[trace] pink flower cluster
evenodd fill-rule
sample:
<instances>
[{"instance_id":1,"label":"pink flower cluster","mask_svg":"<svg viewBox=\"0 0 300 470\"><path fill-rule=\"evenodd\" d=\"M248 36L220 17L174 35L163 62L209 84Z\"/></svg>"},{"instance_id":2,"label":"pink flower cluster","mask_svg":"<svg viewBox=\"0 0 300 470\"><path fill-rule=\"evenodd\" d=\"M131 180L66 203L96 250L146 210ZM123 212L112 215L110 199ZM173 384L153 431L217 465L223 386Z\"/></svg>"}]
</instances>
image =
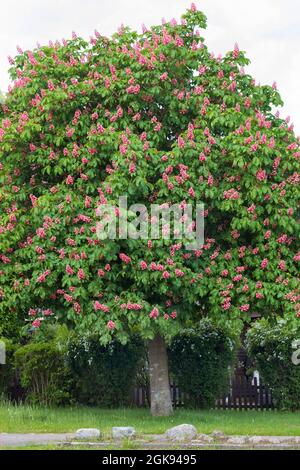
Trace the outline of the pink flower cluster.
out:
<instances>
[{"instance_id":1,"label":"pink flower cluster","mask_svg":"<svg viewBox=\"0 0 300 470\"><path fill-rule=\"evenodd\" d=\"M69 264L68 266L67 264L66 269L66 273L70 275L73 275L74 273L74 271Z\"/></svg>"},{"instance_id":2,"label":"pink flower cluster","mask_svg":"<svg viewBox=\"0 0 300 470\"><path fill-rule=\"evenodd\" d=\"M142 270L146 270L148 266L146 262L145 261L141 261L140 263L140 267Z\"/></svg>"},{"instance_id":3,"label":"pink flower cluster","mask_svg":"<svg viewBox=\"0 0 300 470\"><path fill-rule=\"evenodd\" d=\"M119 256L119 257L121 260L122 261L126 264L129 264L131 262L131 258L125 254L124 253L120 253Z\"/></svg>"},{"instance_id":4,"label":"pink flower cluster","mask_svg":"<svg viewBox=\"0 0 300 470\"><path fill-rule=\"evenodd\" d=\"M85 274L83 269L81 267L78 271L77 276L79 280L81 280L85 279Z\"/></svg>"},{"instance_id":5,"label":"pink flower cluster","mask_svg":"<svg viewBox=\"0 0 300 470\"><path fill-rule=\"evenodd\" d=\"M226 199L230 199L235 200L239 198L240 196L239 192L233 188L230 189L226 191L224 191L223 196Z\"/></svg>"},{"instance_id":6,"label":"pink flower cluster","mask_svg":"<svg viewBox=\"0 0 300 470\"><path fill-rule=\"evenodd\" d=\"M114 330L116 326L115 322L114 322L111 320L109 320L107 324L107 328L110 330Z\"/></svg>"},{"instance_id":7,"label":"pink flower cluster","mask_svg":"<svg viewBox=\"0 0 300 470\"><path fill-rule=\"evenodd\" d=\"M135 303L130 303L130 302L126 304L126 303L121 304L120 307L122 309L134 310L138 311L142 310L143 306L141 304Z\"/></svg>"},{"instance_id":8,"label":"pink flower cluster","mask_svg":"<svg viewBox=\"0 0 300 470\"><path fill-rule=\"evenodd\" d=\"M102 304L98 301L97 300L94 304L94 308L96 311L100 310L106 313L110 310L108 306L104 304Z\"/></svg>"},{"instance_id":9,"label":"pink flower cluster","mask_svg":"<svg viewBox=\"0 0 300 470\"><path fill-rule=\"evenodd\" d=\"M267 175L265 170L260 169L260 170L257 171L256 176L257 180L263 182L261 181L265 181L267 179Z\"/></svg>"},{"instance_id":10,"label":"pink flower cluster","mask_svg":"<svg viewBox=\"0 0 300 470\"><path fill-rule=\"evenodd\" d=\"M47 277L51 274L51 271L50 270L46 270L45 272L40 275L37 279L37 282L41 283L45 282Z\"/></svg>"},{"instance_id":11,"label":"pink flower cluster","mask_svg":"<svg viewBox=\"0 0 300 470\"><path fill-rule=\"evenodd\" d=\"M240 307L240 311L245 312L249 310L250 306L249 304L245 304Z\"/></svg>"},{"instance_id":12,"label":"pink flower cluster","mask_svg":"<svg viewBox=\"0 0 300 470\"><path fill-rule=\"evenodd\" d=\"M267 268L268 264L268 259L264 258L261 263L261 268L263 269Z\"/></svg>"},{"instance_id":13,"label":"pink flower cluster","mask_svg":"<svg viewBox=\"0 0 300 470\"><path fill-rule=\"evenodd\" d=\"M158 308L154 307L150 313L150 318L152 318L156 319L158 317L159 313Z\"/></svg>"}]
</instances>

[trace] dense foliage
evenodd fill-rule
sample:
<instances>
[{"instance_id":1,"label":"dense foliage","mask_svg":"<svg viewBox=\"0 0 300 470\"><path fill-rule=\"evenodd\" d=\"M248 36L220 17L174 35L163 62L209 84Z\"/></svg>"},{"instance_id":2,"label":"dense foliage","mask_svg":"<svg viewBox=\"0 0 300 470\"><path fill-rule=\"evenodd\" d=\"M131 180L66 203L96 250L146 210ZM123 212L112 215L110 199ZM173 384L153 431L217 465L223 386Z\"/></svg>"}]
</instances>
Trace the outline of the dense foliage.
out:
<instances>
[{"instance_id":1,"label":"dense foliage","mask_svg":"<svg viewBox=\"0 0 300 470\"><path fill-rule=\"evenodd\" d=\"M69 341L67 356L67 364L73 380L72 395L76 402L87 405L94 405L104 407L118 407L131 404L131 393L134 387L137 373L142 365L141 360L143 357L143 345L138 339L133 338L125 346L114 340L108 346L101 346L98 337L75 337Z\"/></svg>"},{"instance_id":2,"label":"dense foliage","mask_svg":"<svg viewBox=\"0 0 300 470\"><path fill-rule=\"evenodd\" d=\"M8 340L4 340L6 347L6 364L0 366L0 397L4 397L14 401L24 400L30 403L44 405L81 404L88 405L96 405L102 407L122 406L131 404L131 393L136 381L144 366L144 344L134 336L125 346L114 340L108 345L101 347L98 336L77 336L74 332L70 332L63 326L44 324L29 337L22 338L26 345L14 344Z\"/></svg>"},{"instance_id":3,"label":"dense foliage","mask_svg":"<svg viewBox=\"0 0 300 470\"><path fill-rule=\"evenodd\" d=\"M256 323L249 331L247 336L248 352L265 383L271 391L277 407L283 409L300 409L300 363L296 364L291 360L294 353L300 359L300 329L298 323L280 319L273 323L263 320Z\"/></svg>"},{"instance_id":4,"label":"dense foliage","mask_svg":"<svg viewBox=\"0 0 300 470\"><path fill-rule=\"evenodd\" d=\"M124 344L132 332L139 332L145 340L159 331L164 336L175 334L189 322L196 322L206 313L226 319L241 317L247 320L251 311L257 310L264 314L299 315L299 296L296 291L298 279L297 263L300 259L297 231L299 140L294 136L293 127L273 113L272 108L283 103L275 87L258 85L244 69L249 62L237 45L223 57L211 54L201 34L206 26L206 17L193 4L178 24L175 20L143 30L141 34L123 27L109 39L97 33L88 42L74 34L72 38L20 53L11 63L12 86L0 111L0 313L15 316L19 310L31 316L36 327L42 318L54 316L63 322L78 325L81 330L100 333L102 343L109 342L114 334ZM205 202L205 242L201 249L186 252L183 241L132 239L99 240L96 233L97 207L117 203L121 195L128 195L128 203L163 204Z\"/></svg>"},{"instance_id":5,"label":"dense foliage","mask_svg":"<svg viewBox=\"0 0 300 470\"><path fill-rule=\"evenodd\" d=\"M169 349L170 369L173 374L175 381L179 386L180 390L187 393L186 404L194 407L207 408L215 405L215 401L228 391L230 382L229 379L236 361L237 349L239 342L239 336L240 330L231 328L216 323L207 318L200 321L196 328L184 330L174 337Z\"/></svg>"},{"instance_id":6,"label":"dense foliage","mask_svg":"<svg viewBox=\"0 0 300 470\"><path fill-rule=\"evenodd\" d=\"M65 404L70 402L69 384L70 378L67 368L65 366L64 355L54 342L46 342L44 343L31 343L17 349L15 356L15 362L16 368L20 376L20 381L22 386L25 390L27 400L31 403L48 406Z\"/></svg>"}]
</instances>

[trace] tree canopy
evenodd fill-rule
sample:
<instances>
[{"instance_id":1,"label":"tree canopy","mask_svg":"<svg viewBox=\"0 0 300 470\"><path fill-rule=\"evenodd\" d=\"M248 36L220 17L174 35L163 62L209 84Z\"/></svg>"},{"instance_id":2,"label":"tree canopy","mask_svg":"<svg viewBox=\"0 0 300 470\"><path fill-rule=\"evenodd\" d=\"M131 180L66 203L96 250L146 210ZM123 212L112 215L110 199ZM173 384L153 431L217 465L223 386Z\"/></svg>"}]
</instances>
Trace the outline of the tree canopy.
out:
<instances>
[{"instance_id":1,"label":"tree canopy","mask_svg":"<svg viewBox=\"0 0 300 470\"><path fill-rule=\"evenodd\" d=\"M261 86L243 69L250 62L237 45L222 57L209 52L202 35L207 23L205 16L192 5L179 22L173 20L137 33L124 26L109 39L96 32L89 42L73 34L72 38L19 53L11 62L10 74L13 82L0 112L0 310L16 315L20 311L31 316L37 327L41 317L52 317L78 326L84 331L98 331L104 344L114 336L124 343L132 332L139 332L145 340L151 338L158 332L163 336L175 334L183 325L190 326L201 317L208 314L226 320L240 318L247 321L251 312L272 315L300 316L297 265L300 261L297 216L300 148L292 126L272 110L283 103L275 86ZM99 240L96 231L98 205L118 205L118 197L127 195L129 204L184 204L203 201L205 209L205 239L202 248L191 251L185 249L184 243L173 240L117 239Z\"/></svg>"}]
</instances>

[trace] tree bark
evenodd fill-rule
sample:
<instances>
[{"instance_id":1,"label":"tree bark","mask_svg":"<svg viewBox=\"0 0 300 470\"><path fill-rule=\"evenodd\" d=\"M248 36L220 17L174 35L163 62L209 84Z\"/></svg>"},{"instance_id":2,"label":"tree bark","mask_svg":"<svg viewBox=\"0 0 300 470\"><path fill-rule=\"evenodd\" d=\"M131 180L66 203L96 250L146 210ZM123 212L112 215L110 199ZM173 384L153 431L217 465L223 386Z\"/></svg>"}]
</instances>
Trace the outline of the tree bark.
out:
<instances>
[{"instance_id":1,"label":"tree bark","mask_svg":"<svg viewBox=\"0 0 300 470\"><path fill-rule=\"evenodd\" d=\"M151 414L154 416L168 416L173 412L172 405L170 387L169 379L167 351L164 339L158 334L154 339L148 342L148 350L150 373L150 387L151 409Z\"/></svg>"}]
</instances>

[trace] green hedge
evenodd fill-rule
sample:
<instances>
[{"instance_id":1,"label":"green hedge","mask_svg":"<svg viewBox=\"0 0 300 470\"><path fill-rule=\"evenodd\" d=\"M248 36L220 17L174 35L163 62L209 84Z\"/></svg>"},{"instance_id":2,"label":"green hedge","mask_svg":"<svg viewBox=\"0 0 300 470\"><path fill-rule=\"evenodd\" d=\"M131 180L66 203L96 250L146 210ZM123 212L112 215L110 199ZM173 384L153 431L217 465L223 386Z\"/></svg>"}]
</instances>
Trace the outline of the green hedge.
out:
<instances>
[{"instance_id":1,"label":"green hedge","mask_svg":"<svg viewBox=\"0 0 300 470\"><path fill-rule=\"evenodd\" d=\"M50 406L74 403L107 407L130 405L130 393L136 382L137 373L141 370L145 353L143 343L137 338L133 338L128 344L123 345L115 341L106 346L100 344L98 337L79 337L74 332L70 333L65 325L43 324L40 328L23 337L24 345L14 345L11 340L6 340L7 358L7 364L0 367L0 394L9 399L15 399L13 389L16 385L16 378L19 378L19 384L22 388L20 397L30 403Z\"/></svg>"},{"instance_id":2,"label":"green hedge","mask_svg":"<svg viewBox=\"0 0 300 470\"><path fill-rule=\"evenodd\" d=\"M142 343L138 338L134 338L127 344L123 345L116 341L104 346L100 344L98 337L80 338L77 337L70 340L68 345L67 360L69 369L73 379L73 387L72 395L78 403L89 405L95 405L105 407L116 407L130 404L130 393L135 384L137 373L140 367L144 354L144 347Z\"/></svg>"},{"instance_id":3,"label":"green hedge","mask_svg":"<svg viewBox=\"0 0 300 470\"><path fill-rule=\"evenodd\" d=\"M31 403L44 405L48 406L65 404L70 402L71 396L69 391L70 385L70 379L69 372L65 365L64 355L54 342L45 342L43 343L33 343L20 347L15 354L15 361L16 367L20 375L20 381L26 392L26 400Z\"/></svg>"},{"instance_id":4,"label":"green hedge","mask_svg":"<svg viewBox=\"0 0 300 470\"><path fill-rule=\"evenodd\" d=\"M10 340L16 341L20 339L21 331L24 324L25 313L17 311L13 316L11 312L4 311L0 308L0 337L2 336Z\"/></svg>"},{"instance_id":5,"label":"green hedge","mask_svg":"<svg viewBox=\"0 0 300 470\"><path fill-rule=\"evenodd\" d=\"M295 351L293 347L293 343L300 340L300 329L299 320L292 321L290 320L279 319L274 323L270 323L267 319L262 319L254 324L254 325L248 333L246 342L248 353L261 376L265 384L270 390L275 401L276 406L281 409L292 410L300 409L300 365L295 365L292 360L292 356Z\"/></svg>"},{"instance_id":6,"label":"green hedge","mask_svg":"<svg viewBox=\"0 0 300 470\"><path fill-rule=\"evenodd\" d=\"M207 318L200 321L197 328L189 329L184 330L174 338L169 348L169 353L170 369L176 383L182 391L188 394L187 406L205 408L214 406L215 400L228 390L230 378L230 367L235 364L239 342L240 332L240 328L233 328L229 326L219 324Z\"/></svg>"}]
</instances>

